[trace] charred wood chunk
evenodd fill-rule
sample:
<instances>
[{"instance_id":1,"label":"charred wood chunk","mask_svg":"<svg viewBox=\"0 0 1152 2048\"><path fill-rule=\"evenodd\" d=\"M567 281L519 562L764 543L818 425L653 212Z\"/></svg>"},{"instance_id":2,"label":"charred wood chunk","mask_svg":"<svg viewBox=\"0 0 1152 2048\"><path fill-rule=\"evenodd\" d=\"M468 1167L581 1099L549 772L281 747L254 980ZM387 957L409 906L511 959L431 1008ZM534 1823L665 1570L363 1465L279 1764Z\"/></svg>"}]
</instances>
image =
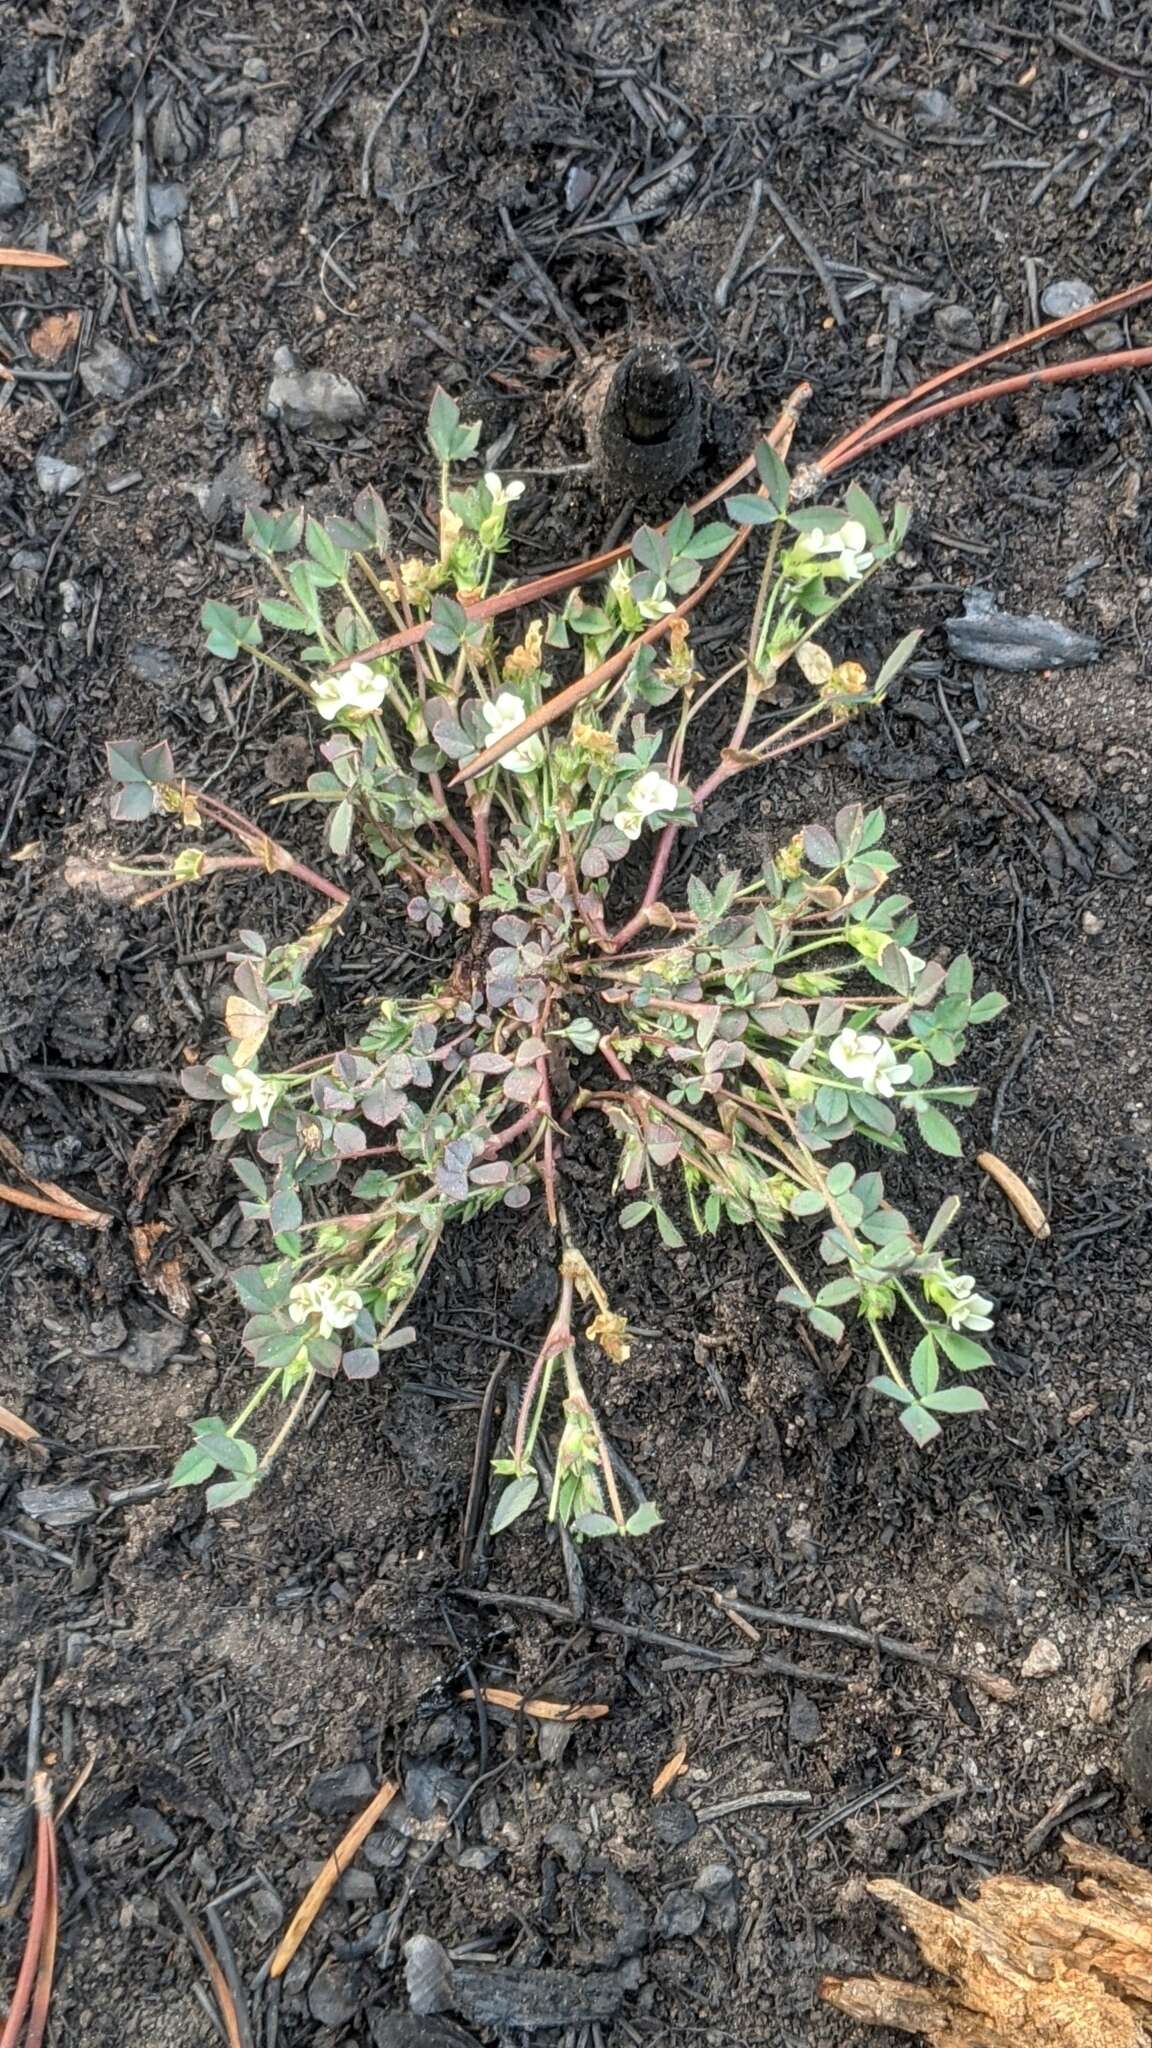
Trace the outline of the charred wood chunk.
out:
<instances>
[{"instance_id":1,"label":"charred wood chunk","mask_svg":"<svg viewBox=\"0 0 1152 2048\"><path fill-rule=\"evenodd\" d=\"M702 420L701 389L694 375L666 344L649 344L634 349L618 366L607 389L597 427L600 455L605 472L619 487L638 497L671 491L693 469L699 455Z\"/></svg>"}]
</instances>

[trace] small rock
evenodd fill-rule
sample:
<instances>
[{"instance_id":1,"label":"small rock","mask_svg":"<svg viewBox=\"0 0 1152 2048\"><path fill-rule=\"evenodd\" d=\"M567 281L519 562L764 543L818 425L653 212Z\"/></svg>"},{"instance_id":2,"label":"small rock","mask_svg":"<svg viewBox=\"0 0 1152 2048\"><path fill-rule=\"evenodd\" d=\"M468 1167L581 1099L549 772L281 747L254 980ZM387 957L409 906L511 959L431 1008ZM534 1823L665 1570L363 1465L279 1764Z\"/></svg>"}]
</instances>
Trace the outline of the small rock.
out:
<instances>
[{"instance_id":1,"label":"small rock","mask_svg":"<svg viewBox=\"0 0 1152 2048\"><path fill-rule=\"evenodd\" d=\"M178 223L174 220L169 220L156 230L146 233L145 242L148 265L158 296L162 296L181 268L184 258L183 238Z\"/></svg>"},{"instance_id":2,"label":"small rock","mask_svg":"<svg viewBox=\"0 0 1152 2048\"><path fill-rule=\"evenodd\" d=\"M361 421L367 409L365 397L351 380L333 371L323 369L303 370L276 371L269 385L265 408L272 418L281 418L289 427L299 430L320 426L336 429Z\"/></svg>"},{"instance_id":3,"label":"small rock","mask_svg":"<svg viewBox=\"0 0 1152 2048\"><path fill-rule=\"evenodd\" d=\"M455 1859L457 1869L482 1872L490 1868L500 1857L503 1852L495 1846L472 1845L465 1848Z\"/></svg>"},{"instance_id":4,"label":"small rock","mask_svg":"<svg viewBox=\"0 0 1152 2048\"><path fill-rule=\"evenodd\" d=\"M933 315L933 321L937 332L949 346L965 353L977 352L982 346L981 330L972 309L963 305L951 304L937 308Z\"/></svg>"},{"instance_id":5,"label":"small rock","mask_svg":"<svg viewBox=\"0 0 1152 2048\"><path fill-rule=\"evenodd\" d=\"M79 378L92 398L119 399L127 395L137 380L138 372L135 364L127 352L108 339L97 342L79 364Z\"/></svg>"},{"instance_id":6,"label":"small rock","mask_svg":"<svg viewBox=\"0 0 1152 2048\"><path fill-rule=\"evenodd\" d=\"M222 159L236 159L243 153L244 143L244 130L240 124L230 124L221 131L217 145L217 155Z\"/></svg>"},{"instance_id":7,"label":"small rock","mask_svg":"<svg viewBox=\"0 0 1152 2048\"><path fill-rule=\"evenodd\" d=\"M1093 324L1084 330L1085 339L1100 353L1110 353L1125 349L1125 338L1123 330L1116 322L1104 321Z\"/></svg>"},{"instance_id":8,"label":"small rock","mask_svg":"<svg viewBox=\"0 0 1152 2048\"><path fill-rule=\"evenodd\" d=\"M947 95L936 89L918 90L913 96L912 106L915 117L921 126L939 129L954 129L960 125L960 115L953 102Z\"/></svg>"},{"instance_id":9,"label":"small rock","mask_svg":"<svg viewBox=\"0 0 1152 2048\"><path fill-rule=\"evenodd\" d=\"M716 1862L703 1867L696 1878L694 1890L710 1902L715 1902L732 1892L736 1883L735 1874L731 1867L721 1862Z\"/></svg>"},{"instance_id":10,"label":"small rock","mask_svg":"<svg viewBox=\"0 0 1152 2048\"><path fill-rule=\"evenodd\" d=\"M706 1916L707 1902L699 1892L677 1890L668 1894L662 1903L656 1916L655 1929L658 1935L665 1939L687 1939L699 1932Z\"/></svg>"},{"instance_id":11,"label":"small rock","mask_svg":"<svg viewBox=\"0 0 1152 2048\"><path fill-rule=\"evenodd\" d=\"M1079 666L1100 658L1100 642L1040 615L1014 615L998 610L989 591L976 589L966 593L964 615L944 622L949 648L956 658L1007 672L1015 672Z\"/></svg>"},{"instance_id":12,"label":"small rock","mask_svg":"<svg viewBox=\"0 0 1152 2048\"><path fill-rule=\"evenodd\" d=\"M11 163L0 163L0 214L15 210L24 204L26 194L24 185L15 168Z\"/></svg>"},{"instance_id":13,"label":"small rock","mask_svg":"<svg viewBox=\"0 0 1152 2048\"><path fill-rule=\"evenodd\" d=\"M319 2025L330 2027L342 2026L356 2014L360 2001L355 1970L348 1965L332 1960L323 1963L308 1987L308 2006L311 2016Z\"/></svg>"},{"instance_id":14,"label":"small rock","mask_svg":"<svg viewBox=\"0 0 1152 2048\"><path fill-rule=\"evenodd\" d=\"M189 202L188 186L178 181L153 183L149 186L148 203L151 220L156 227L160 227L171 221L177 221L186 214Z\"/></svg>"},{"instance_id":15,"label":"small rock","mask_svg":"<svg viewBox=\"0 0 1152 2048\"><path fill-rule=\"evenodd\" d=\"M271 75L267 61L255 54L245 58L242 68L242 76L247 80L258 83L267 83Z\"/></svg>"},{"instance_id":16,"label":"small rock","mask_svg":"<svg viewBox=\"0 0 1152 2048\"><path fill-rule=\"evenodd\" d=\"M52 455L42 452L37 455L35 462L35 473L37 484L45 496L51 498L61 497L74 488L82 480L84 472L81 468Z\"/></svg>"},{"instance_id":17,"label":"small rock","mask_svg":"<svg viewBox=\"0 0 1152 2048\"><path fill-rule=\"evenodd\" d=\"M264 1940L270 1940L284 1922L285 1909L277 1894L268 1885L261 1885L246 1899L247 1910L258 1935Z\"/></svg>"},{"instance_id":18,"label":"small rock","mask_svg":"<svg viewBox=\"0 0 1152 2048\"><path fill-rule=\"evenodd\" d=\"M404 1948L406 1986L412 2012L423 2017L444 2011L452 2005L454 1972L451 1960L442 1945L432 1937L418 1934L407 1941Z\"/></svg>"},{"instance_id":19,"label":"small rock","mask_svg":"<svg viewBox=\"0 0 1152 2048\"><path fill-rule=\"evenodd\" d=\"M354 1762L317 1775L310 1783L307 1794L307 1803L312 1811L328 1818L349 1816L362 1810L372 1798L376 1790L376 1784L366 1764L362 1762Z\"/></svg>"},{"instance_id":20,"label":"small rock","mask_svg":"<svg viewBox=\"0 0 1152 2048\"><path fill-rule=\"evenodd\" d=\"M790 1740L802 1747L812 1746L821 1739L823 1728L822 1717L816 1704L803 1692L795 1692L790 1702L787 1727Z\"/></svg>"},{"instance_id":21,"label":"small rock","mask_svg":"<svg viewBox=\"0 0 1152 2048\"><path fill-rule=\"evenodd\" d=\"M361 1852L365 1860L372 1869L395 1870L407 1860L408 1848L406 1840L388 1828L372 1831L366 1838Z\"/></svg>"},{"instance_id":22,"label":"small rock","mask_svg":"<svg viewBox=\"0 0 1152 2048\"><path fill-rule=\"evenodd\" d=\"M1094 289L1082 279L1052 281L1043 291L1040 301L1041 310L1047 318L1055 320L1086 309L1095 302L1097 295Z\"/></svg>"},{"instance_id":23,"label":"small rock","mask_svg":"<svg viewBox=\"0 0 1152 2048\"><path fill-rule=\"evenodd\" d=\"M1041 1637L1034 1642L1021 1665L1020 1674L1023 1679L1039 1679L1054 1676L1063 1669L1064 1659L1058 1646L1049 1638Z\"/></svg>"},{"instance_id":24,"label":"small rock","mask_svg":"<svg viewBox=\"0 0 1152 2048\"><path fill-rule=\"evenodd\" d=\"M696 1836L699 1824L691 1805L683 1799L662 1799L652 1813L652 1829L658 1840L667 1847L681 1847Z\"/></svg>"},{"instance_id":25,"label":"small rock","mask_svg":"<svg viewBox=\"0 0 1152 2048\"><path fill-rule=\"evenodd\" d=\"M583 165L573 163L566 174L564 188L564 202L566 210L570 213L576 213L594 189L596 182L595 176Z\"/></svg>"},{"instance_id":26,"label":"small rock","mask_svg":"<svg viewBox=\"0 0 1152 2048\"><path fill-rule=\"evenodd\" d=\"M565 1822L558 1822L549 1829L545 1837L545 1843L558 1857L569 1872L577 1872L582 1868L587 1852L587 1845L574 1826Z\"/></svg>"},{"instance_id":27,"label":"small rock","mask_svg":"<svg viewBox=\"0 0 1152 2048\"><path fill-rule=\"evenodd\" d=\"M1081 920L1081 928L1085 935L1092 937L1100 936L1104 929L1103 920L1092 910L1088 909L1083 912Z\"/></svg>"}]
</instances>

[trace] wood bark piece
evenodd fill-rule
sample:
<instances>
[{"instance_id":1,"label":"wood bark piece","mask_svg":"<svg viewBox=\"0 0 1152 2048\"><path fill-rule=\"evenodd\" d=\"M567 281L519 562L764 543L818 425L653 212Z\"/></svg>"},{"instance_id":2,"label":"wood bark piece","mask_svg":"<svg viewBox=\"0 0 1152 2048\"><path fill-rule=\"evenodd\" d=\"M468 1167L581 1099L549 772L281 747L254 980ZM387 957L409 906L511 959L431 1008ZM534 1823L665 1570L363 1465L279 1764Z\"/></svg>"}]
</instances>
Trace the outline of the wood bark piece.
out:
<instances>
[{"instance_id":1,"label":"wood bark piece","mask_svg":"<svg viewBox=\"0 0 1152 2048\"><path fill-rule=\"evenodd\" d=\"M874 1879L867 1889L896 1912L914 1938L925 1963L950 1981L942 1987L915 1986L881 1974L849 1979L826 1977L819 1994L840 2011L863 2022L922 2037L933 2048L1149 2048L1152 2043L1152 1874L1130 1865L1110 1851L1067 1835L1061 1839L1066 1862L1079 1874L1074 1895L1055 1885L1004 1874L985 1880L975 1898L946 1909L891 1880Z\"/></svg>"}]
</instances>

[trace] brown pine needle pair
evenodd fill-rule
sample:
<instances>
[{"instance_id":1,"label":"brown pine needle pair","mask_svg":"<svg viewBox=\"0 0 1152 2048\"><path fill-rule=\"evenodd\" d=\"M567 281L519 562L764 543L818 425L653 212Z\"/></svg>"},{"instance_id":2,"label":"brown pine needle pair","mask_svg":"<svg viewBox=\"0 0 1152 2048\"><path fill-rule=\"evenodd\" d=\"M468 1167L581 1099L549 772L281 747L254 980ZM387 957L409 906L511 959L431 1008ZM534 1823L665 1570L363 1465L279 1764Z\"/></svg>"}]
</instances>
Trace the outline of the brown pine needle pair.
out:
<instances>
[{"instance_id":1,"label":"brown pine needle pair","mask_svg":"<svg viewBox=\"0 0 1152 2048\"><path fill-rule=\"evenodd\" d=\"M288 1967L337 1882L354 1860L366 1838L397 1794L398 1786L394 1781L385 1780L373 1798L353 1822L312 1883L292 1918L268 1966L268 1976L274 1980L280 1978Z\"/></svg>"}]
</instances>

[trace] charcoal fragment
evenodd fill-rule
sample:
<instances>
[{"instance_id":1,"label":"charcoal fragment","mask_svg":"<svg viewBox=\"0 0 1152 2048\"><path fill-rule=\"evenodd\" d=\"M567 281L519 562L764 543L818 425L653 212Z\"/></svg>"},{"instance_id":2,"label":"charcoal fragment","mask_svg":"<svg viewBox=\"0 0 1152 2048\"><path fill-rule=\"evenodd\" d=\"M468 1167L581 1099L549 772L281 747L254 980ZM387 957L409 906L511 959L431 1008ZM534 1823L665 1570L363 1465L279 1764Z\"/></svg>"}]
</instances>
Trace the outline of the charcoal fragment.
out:
<instances>
[{"instance_id":1,"label":"charcoal fragment","mask_svg":"<svg viewBox=\"0 0 1152 2048\"><path fill-rule=\"evenodd\" d=\"M1083 665L1100 658L1100 642L1039 614L1015 615L999 610L991 593L975 589L966 594L964 615L944 622L950 650L958 659L1008 672L1021 672Z\"/></svg>"}]
</instances>

